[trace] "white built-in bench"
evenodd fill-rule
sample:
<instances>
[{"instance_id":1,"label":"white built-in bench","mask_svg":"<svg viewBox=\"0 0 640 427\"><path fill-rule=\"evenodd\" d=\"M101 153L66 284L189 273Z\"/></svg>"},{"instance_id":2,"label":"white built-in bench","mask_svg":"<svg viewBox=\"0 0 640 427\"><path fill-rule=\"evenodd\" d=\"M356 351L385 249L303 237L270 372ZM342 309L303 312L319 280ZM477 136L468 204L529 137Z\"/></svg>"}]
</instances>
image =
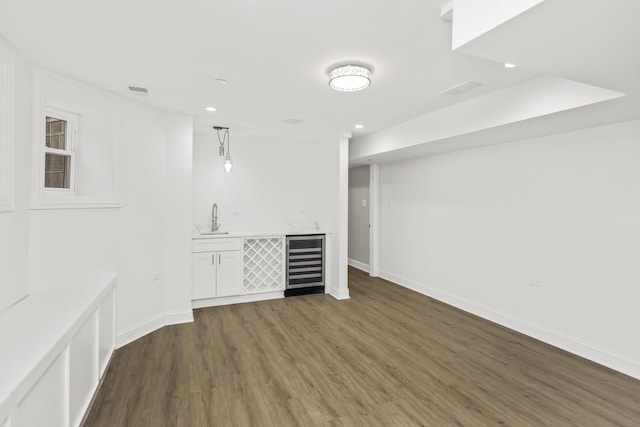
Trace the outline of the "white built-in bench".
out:
<instances>
[{"instance_id":1,"label":"white built-in bench","mask_svg":"<svg viewBox=\"0 0 640 427\"><path fill-rule=\"evenodd\" d=\"M43 292L35 292L0 314L0 427L77 427L81 422L115 349L116 307L116 274L105 274Z\"/></svg>"}]
</instances>

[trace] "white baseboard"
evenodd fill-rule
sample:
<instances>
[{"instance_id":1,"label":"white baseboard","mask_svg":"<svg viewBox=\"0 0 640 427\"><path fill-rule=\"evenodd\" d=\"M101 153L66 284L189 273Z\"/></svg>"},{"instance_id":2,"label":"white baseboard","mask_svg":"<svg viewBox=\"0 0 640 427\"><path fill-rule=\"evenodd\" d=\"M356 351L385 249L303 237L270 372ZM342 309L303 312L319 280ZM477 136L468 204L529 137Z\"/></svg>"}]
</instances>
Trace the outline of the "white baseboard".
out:
<instances>
[{"instance_id":1,"label":"white baseboard","mask_svg":"<svg viewBox=\"0 0 640 427\"><path fill-rule=\"evenodd\" d=\"M341 291L337 289L331 288L330 287L326 293L330 294L333 297L338 300L345 300L350 299L349 290L345 289Z\"/></svg>"},{"instance_id":2,"label":"white baseboard","mask_svg":"<svg viewBox=\"0 0 640 427\"><path fill-rule=\"evenodd\" d=\"M186 323L190 323L194 321L193 312L192 310L187 310L183 311L178 311L165 313L165 326L181 324Z\"/></svg>"},{"instance_id":3,"label":"white baseboard","mask_svg":"<svg viewBox=\"0 0 640 427\"><path fill-rule=\"evenodd\" d=\"M284 298L284 291L278 291L272 292L265 293L244 295L212 298L196 300L192 300L192 308L194 309L227 305L234 304L260 301Z\"/></svg>"},{"instance_id":4,"label":"white baseboard","mask_svg":"<svg viewBox=\"0 0 640 427\"><path fill-rule=\"evenodd\" d=\"M184 323L193 322L193 314L192 310L184 310L186 311L163 313L159 314L149 319L140 322L118 333L116 340L116 349L120 348L140 338L165 326Z\"/></svg>"},{"instance_id":5,"label":"white baseboard","mask_svg":"<svg viewBox=\"0 0 640 427\"><path fill-rule=\"evenodd\" d=\"M369 265L351 258L348 258L348 265L368 273L370 272L370 267Z\"/></svg>"},{"instance_id":6,"label":"white baseboard","mask_svg":"<svg viewBox=\"0 0 640 427\"><path fill-rule=\"evenodd\" d=\"M448 304L526 335L589 360L610 368L640 380L640 361L633 360L616 352L568 335L536 325L522 319L496 311L491 308L414 281L388 271L381 271L381 277L399 285Z\"/></svg>"}]
</instances>

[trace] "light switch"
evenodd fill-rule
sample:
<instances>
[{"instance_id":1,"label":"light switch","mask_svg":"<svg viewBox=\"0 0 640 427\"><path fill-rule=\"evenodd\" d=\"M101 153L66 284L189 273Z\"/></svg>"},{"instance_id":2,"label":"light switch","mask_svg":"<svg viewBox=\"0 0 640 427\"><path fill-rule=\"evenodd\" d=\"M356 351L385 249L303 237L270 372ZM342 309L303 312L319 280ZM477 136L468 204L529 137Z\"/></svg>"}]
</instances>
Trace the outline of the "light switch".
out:
<instances>
[{"instance_id":1,"label":"light switch","mask_svg":"<svg viewBox=\"0 0 640 427\"><path fill-rule=\"evenodd\" d=\"M365 207L367 206L367 201L366 199L362 199L362 206Z\"/></svg>"}]
</instances>

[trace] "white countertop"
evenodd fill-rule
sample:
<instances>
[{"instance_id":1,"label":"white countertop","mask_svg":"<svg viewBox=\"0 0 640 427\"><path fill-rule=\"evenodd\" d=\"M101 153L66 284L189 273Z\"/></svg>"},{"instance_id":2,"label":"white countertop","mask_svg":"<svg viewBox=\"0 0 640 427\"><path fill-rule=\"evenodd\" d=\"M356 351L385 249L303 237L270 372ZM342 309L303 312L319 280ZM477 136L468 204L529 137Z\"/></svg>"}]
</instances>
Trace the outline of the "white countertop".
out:
<instances>
[{"instance_id":1,"label":"white countertop","mask_svg":"<svg viewBox=\"0 0 640 427\"><path fill-rule=\"evenodd\" d=\"M271 236L301 235L316 234L330 234L328 230L322 229L315 226L315 222L305 222L301 224L289 223L279 223L262 226L240 227L230 227L228 228L222 227L219 231L227 234L200 234L199 229L210 230L210 225L195 225L192 230L192 239L210 239L233 238Z\"/></svg>"},{"instance_id":2,"label":"white countertop","mask_svg":"<svg viewBox=\"0 0 640 427\"><path fill-rule=\"evenodd\" d=\"M194 239L209 239L232 238L252 237L269 236L301 235L320 234L330 234L327 230L319 229L297 230L244 230L228 231L227 234L220 234L206 235L200 234L195 228L192 237ZM227 231L223 229L220 231L224 232Z\"/></svg>"}]
</instances>

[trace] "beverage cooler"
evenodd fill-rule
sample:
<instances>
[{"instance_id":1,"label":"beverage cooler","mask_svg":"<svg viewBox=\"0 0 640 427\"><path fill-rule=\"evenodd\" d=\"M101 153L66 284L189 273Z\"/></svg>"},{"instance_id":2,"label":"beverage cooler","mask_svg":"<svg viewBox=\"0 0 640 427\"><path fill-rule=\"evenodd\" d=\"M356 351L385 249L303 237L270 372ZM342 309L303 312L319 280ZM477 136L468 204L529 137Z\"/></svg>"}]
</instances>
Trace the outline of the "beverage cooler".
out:
<instances>
[{"instance_id":1,"label":"beverage cooler","mask_svg":"<svg viewBox=\"0 0 640 427\"><path fill-rule=\"evenodd\" d=\"M290 235L286 236L286 280L285 297L291 296L316 293L324 293L325 285L325 234L318 234L316 235Z\"/></svg>"}]
</instances>

